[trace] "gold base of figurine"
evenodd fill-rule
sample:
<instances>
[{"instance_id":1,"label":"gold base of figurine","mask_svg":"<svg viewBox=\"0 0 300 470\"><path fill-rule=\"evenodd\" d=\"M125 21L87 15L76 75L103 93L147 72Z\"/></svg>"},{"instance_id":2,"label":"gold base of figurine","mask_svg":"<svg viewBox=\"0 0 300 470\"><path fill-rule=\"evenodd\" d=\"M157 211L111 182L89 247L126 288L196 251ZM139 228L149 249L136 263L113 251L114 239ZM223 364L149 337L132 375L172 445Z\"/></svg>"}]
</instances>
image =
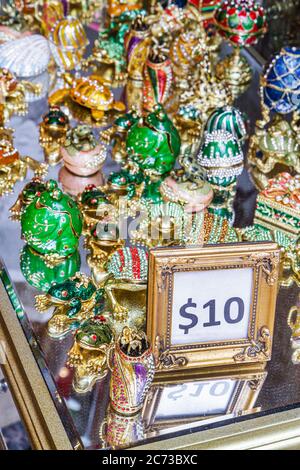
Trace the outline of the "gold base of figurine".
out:
<instances>
[{"instance_id":1,"label":"gold base of figurine","mask_svg":"<svg viewBox=\"0 0 300 470\"><path fill-rule=\"evenodd\" d=\"M216 75L217 79L226 83L230 90L234 99L238 98L241 94L245 92L249 85L252 79L252 71L250 66L246 58L241 55L240 49L236 49L234 52L217 64L216 69Z\"/></svg>"}]
</instances>

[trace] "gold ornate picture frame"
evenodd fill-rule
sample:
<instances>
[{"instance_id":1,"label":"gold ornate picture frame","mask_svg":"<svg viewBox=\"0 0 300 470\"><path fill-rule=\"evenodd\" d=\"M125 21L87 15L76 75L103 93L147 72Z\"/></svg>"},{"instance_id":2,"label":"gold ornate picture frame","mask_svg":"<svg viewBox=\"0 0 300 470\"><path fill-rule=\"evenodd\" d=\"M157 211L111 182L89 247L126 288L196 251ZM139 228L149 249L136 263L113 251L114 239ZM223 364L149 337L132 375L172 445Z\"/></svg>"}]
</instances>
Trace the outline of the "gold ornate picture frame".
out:
<instances>
[{"instance_id":1,"label":"gold ornate picture frame","mask_svg":"<svg viewBox=\"0 0 300 470\"><path fill-rule=\"evenodd\" d=\"M264 364L271 359L274 322L278 285L280 253L276 243L239 243L238 244L214 245L203 247L177 248L159 248L151 250L149 261L149 274L147 320L147 334L150 339L155 354L157 366L156 379L165 376L185 377L193 371L208 368L250 367L254 364ZM182 295L182 308L178 308L180 301Z\"/></svg>"},{"instance_id":2,"label":"gold ornate picture frame","mask_svg":"<svg viewBox=\"0 0 300 470\"><path fill-rule=\"evenodd\" d=\"M246 415L261 411L260 407L256 407L257 400L267 376L267 372L258 370L245 373L241 371L229 374L222 373L204 376L200 378L191 378L175 383L161 381L152 386L146 400L142 414L147 432L159 432L163 429L168 429L172 426L180 426L187 423L207 424L213 420L222 420L227 418Z\"/></svg>"}]
</instances>

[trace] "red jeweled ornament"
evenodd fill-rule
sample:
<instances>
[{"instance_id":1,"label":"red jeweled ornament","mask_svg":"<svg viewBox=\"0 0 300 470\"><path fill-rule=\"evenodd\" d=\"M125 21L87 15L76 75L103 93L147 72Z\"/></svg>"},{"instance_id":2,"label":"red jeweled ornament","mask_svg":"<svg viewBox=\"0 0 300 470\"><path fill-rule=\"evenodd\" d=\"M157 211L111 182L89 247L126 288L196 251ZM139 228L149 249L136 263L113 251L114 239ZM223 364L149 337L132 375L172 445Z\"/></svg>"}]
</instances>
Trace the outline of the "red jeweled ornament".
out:
<instances>
[{"instance_id":1,"label":"red jeweled ornament","mask_svg":"<svg viewBox=\"0 0 300 470\"><path fill-rule=\"evenodd\" d=\"M252 79L252 70L245 57L240 54L241 48L250 46L256 43L263 35L267 29L266 17L263 7L258 3L253 0L225 0L218 8L215 13L215 24L221 36L230 42L234 48L234 52L219 63L216 68L216 75L218 79L226 83L232 93L233 98L237 98L242 93L246 90Z\"/></svg>"},{"instance_id":2,"label":"red jeweled ornament","mask_svg":"<svg viewBox=\"0 0 300 470\"><path fill-rule=\"evenodd\" d=\"M266 32L267 28L266 17L264 8L253 0L241 0L229 1L227 0L218 7L215 16L215 20L220 33L224 38L231 42L234 47L243 47L252 45L257 42L260 37Z\"/></svg>"}]
</instances>

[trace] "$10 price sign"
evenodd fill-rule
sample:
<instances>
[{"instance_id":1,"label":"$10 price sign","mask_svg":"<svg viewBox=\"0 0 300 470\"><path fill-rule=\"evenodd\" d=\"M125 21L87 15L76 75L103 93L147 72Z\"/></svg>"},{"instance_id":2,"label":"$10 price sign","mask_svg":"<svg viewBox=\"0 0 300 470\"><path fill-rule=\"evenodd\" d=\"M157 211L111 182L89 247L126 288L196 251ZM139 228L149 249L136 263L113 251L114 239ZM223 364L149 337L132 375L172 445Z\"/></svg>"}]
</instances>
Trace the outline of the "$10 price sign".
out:
<instances>
[{"instance_id":1,"label":"$10 price sign","mask_svg":"<svg viewBox=\"0 0 300 470\"><path fill-rule=\"evenodd\" d=\"M153 249L150 253L149 268L147 322L147 330L157 361L157 369L155 380L163 379L166 375L172 380L182 373L182 369L192 369L191 376L199 369L232 365L242 367L246 364L254 363L263 369L271 356L277 292L280 255L277 245L273 243L234 244L198 247Z\"/></svg>"},{"instance_id":2,"label":"$10 price sign","mask_svg":"<svg viewBox=\"0 0 300 470\"><path fill-rule=\"evenodd\" d=\"M211 341L219 341L231 339L243 339L247 338L249 322L252 287L253 271L250 267L246 269L218 270L219 271L177 272L174 275L173 308L172 339L172 344L197 343Z\"/></svg>"}]
</instances>

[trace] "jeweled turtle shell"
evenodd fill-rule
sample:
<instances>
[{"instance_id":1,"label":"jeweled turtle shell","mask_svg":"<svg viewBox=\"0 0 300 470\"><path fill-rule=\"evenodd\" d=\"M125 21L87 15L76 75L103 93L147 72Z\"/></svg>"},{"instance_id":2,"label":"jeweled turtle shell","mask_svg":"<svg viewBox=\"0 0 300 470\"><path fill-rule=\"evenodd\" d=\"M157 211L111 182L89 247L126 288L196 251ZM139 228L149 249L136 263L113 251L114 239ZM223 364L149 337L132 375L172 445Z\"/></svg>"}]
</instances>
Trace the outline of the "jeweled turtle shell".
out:
<instances>
[{"instance_id":1,"label":"jeweled turtle shell","mask_svg":"<svg viewBox=\"0 0 300 470\"><path fill-rule=\"evenodd\" d=\"M88 108L92 109L96 109L104 111L111 109L114 101L114 97L109 87L105 86L102 81L100 77L94 76L88 77L82 77L78 79L74 80L72 88L70 92L70 97L77 103Z\"/></svg>"},{"instance_id":2,"label":"jeweled turtle shell","mask_svg":"<svg viewBox=\"0 0 300 470\"><path fill-rule=\"evenodd\" d=\"M136 282L146 282L148 273L148 253L145 249L141 248L133 247L125 247L116 251L110 258L107 264L107 271L113 275L115 279L120 280Z\"/></svg>"}]
</instances>

